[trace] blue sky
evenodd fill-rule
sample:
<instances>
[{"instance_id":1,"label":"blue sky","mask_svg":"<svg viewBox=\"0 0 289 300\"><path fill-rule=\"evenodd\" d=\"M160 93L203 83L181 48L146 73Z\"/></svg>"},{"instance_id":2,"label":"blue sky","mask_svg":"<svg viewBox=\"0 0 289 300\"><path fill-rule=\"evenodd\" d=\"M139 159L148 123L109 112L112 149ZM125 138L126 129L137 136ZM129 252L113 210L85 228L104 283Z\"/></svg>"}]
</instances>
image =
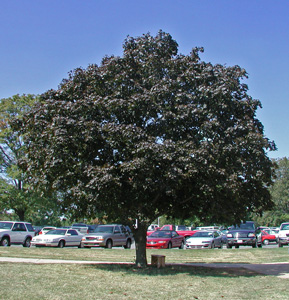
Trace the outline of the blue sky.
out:
<instances>
[{"instance_id":1,"label":"blue sky","mask_svg":"<svg viewBox=\"0 0 289 300\"><path fill-rule=\"evenodd\" d=\"M247 70L249 78L246 82L249 87L249 94L262 102L263 108L259 110L257 115L265 127L265 135L276 142L279 151L267 153L272 158L289 157L289 123L288 119L289 107L289 33L289 2L280 0L275 1L263 0L220 0L216 1L202 0L185 0L181 1L163 0L132 1L124 0L40 0L10 0L1 2L0 19L0 87L0 99L9 97L15 94L39 94L57 86L70 70L80 67L86 68L91 63L99 63L105 55L122 55L122 45L127 35L135 37L149 32L154 36L160 29L171 34L178 43L180 53L188 55L193 47L200 46L206 48L201 58L208 62L230 65L239 65Z\"/></svg>"}]
</instances>

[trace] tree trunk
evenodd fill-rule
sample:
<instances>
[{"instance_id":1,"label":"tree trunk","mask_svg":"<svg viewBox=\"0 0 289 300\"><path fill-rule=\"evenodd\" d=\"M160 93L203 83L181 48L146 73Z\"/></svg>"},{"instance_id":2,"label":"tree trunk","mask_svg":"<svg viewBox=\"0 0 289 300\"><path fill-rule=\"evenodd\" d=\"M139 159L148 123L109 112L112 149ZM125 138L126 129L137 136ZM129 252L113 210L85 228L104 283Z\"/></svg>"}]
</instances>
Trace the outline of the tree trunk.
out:
<instances>
[{"instance_id":1,"label":"tree trunk","mask_svg":"<svg viewBox=\"0 0 289 300\"><path fill-rule=\"evenodd\" d=\"M145 267L147 266L146 247L146 239L147 229L148 227L146 223L139 223L137 228L135 229L134 230L134 234L136 249L136 266L139 268Z\"/></svg>"},{"instance_id":2,"label":"tree trunk","mask_svg":"<svg viewBox=\"0 0 289 300\"><path fill-rule=\"evenodd\" d=\"M21 209L14 209L15 212L19 218L20 221L25 221L25 210Z\"/></svg>"}]
</instances>

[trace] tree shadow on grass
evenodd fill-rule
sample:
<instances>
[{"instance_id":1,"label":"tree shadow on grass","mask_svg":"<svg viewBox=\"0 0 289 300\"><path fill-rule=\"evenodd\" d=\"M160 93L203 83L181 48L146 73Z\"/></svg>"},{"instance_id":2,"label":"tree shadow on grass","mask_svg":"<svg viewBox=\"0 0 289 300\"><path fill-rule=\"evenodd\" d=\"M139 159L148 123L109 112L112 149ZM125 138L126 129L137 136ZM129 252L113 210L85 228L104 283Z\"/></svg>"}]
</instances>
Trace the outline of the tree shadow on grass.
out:
<instances>
[{"instance_id":1,"label":"tree shadow on grass","mask_svg":"<svg viewBox=\"0 0 289 300\"><path fill-rule=\"evenodd\" d=\"M168 276L180 274L186 274L191 276L206 277L210 276L213 277L228 277L232 278L241 276L246 277L265 276L258 273L248 269L244 268L227 268L215 268L199 266L191 266L179 265L171 266L173 265L168 265L162 268L158 268L154 266L148 266L144 268L138 268L134 265L130 264L99 264L97 265L88 265L84 267L89 268L94 268L100 270L108 271L113 272L120 272L124 273L137 275L142 276Z\"/></svg>"}]
</instances>

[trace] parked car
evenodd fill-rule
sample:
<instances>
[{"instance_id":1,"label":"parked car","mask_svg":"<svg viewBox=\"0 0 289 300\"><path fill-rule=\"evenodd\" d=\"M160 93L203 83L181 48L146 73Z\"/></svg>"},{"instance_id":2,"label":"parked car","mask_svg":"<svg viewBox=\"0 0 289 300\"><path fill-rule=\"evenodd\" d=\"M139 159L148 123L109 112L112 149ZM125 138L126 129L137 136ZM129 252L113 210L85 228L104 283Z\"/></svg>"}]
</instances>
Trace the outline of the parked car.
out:
<instances>
[{"instance_id":1,"label":"parked car","mask_svg":"<svg viewBox=\"0 0 289 300\"><path fill-rule=\"evenodd\" d=\"M270 242L274 242L275 244L277 241L277 237L270 231L272 230L263 230L261 231L262 237L261 235L262 242L264 245L268 245Z\"/></svg>"},{"instance_id":2,"label":"parked car","mask_svg":"<svg viewBox=\"0 0 289 300\"><path fill-rule=\"evenodd\" d=\"M223 247L222 236L221 232L217 230L200 230L190 237L186 239L186 248L189 249L197 249L214 248L216 247L221 249Z\"/></svg>"},{"instance_id":3,"label":"parked car","mask_svg":"<svg viewBox=\"0 0 289 300\"><path fill-rule=\"evenodd\" d=\"M185 226L182 227L181 225L174 225L168 224L170 225L164 225L158 230L171 230L175 231L180 235L184 237L185 239L193 235L197 230L192 230L188 228ZM178 230L181 228L182 228L182 230Z\"/></svg>"},{"instance_id":4,"label":"parked car","mask_svg":"<svg viewBox=\"0 0 289 300\"><path fill-rule=\"evenodd\" d=\"M53 229L56 229L56 227L52 226L47 226L43 227L39 232L38 235L45 234L49 231Z\"/></svg>"},{"instance_id":5,"label":"parked car","mask_svg":"<svg viewBox=\"0 0 289 300\"><path fill-rule=\"evenodd\" d=\"M183 249L185 244L185 238L177 233L176 231L170 230L160 230L153 232L151 235L147 236L146 248L155 249L169 249L177 247L181 249Z\"/></svg>"},{"instance_id":6,"label":"parked car","mask_svg":"<svg viewBox=\"0 0 289 300\"><path fill-rule=\"evenodd\" d=\"M274 234L278 240L279 234L279 232L280 228L274 227L270 227L271 232L272 230L272 234Z\"/></svg>"},{"instance_id":7,"label":"parked car","mask_svg":"<svg viewBox=\"0 0 289 300\"><path fill-rule=\"evenodd\" d=\"M72 225L71 228L74 229L78 230L80 233L84 234L88 234L89 232L89 228L87 224L81 223L76 223Z\"/></svg>"},{"instance_id":8,"label":"parked car","mask_svg":"<svg viewBox=\"0 0 289 300\"><path fill-rule=\"evenodd\" d=\"M239 248L240 245L245 246L250 246L254 248L258 247L262 247L261 233L262 232L255 227L255 223L252 221L246 221L246 222L236 225L230 227L227 234L227 248L231 248L235 245L235 248Z\"/></svg>"},{"instance_id":9,"label":"parked car","mask_svg":"<svg viewBox=\"0 0 289 300\"><path fill-rule=\"evenodd\" d=\"M55 247L64 248L62 247L76 246L80 247L83 235L76 230L75 229L67 228L57 228L49 231L45 234L34 237L31 242L31 246L35 246L37 247L44 246Z\"/></svg>"},{"instance_id":10,"label":"parked car","mask_svg":"<svg viewBox=\"0 0 289 300\"><path fill-rule=\"evenodd\" d=\"M117 246L122 246L127 249L130 249L133 241L133 237L129 228L123 225L119 224L110 224L108 225L98 225L92 233L83 236L81 243L81 247L87 248L96 247L100 247L111 248Z\"/></svg>"},{"instance_id":11,"label":"parked car","mask_svg":"<svg viewBox=\"0 0 289 300\"><path fill-rule=\"evenodd\" d=\"M283 247L284 245L288 245L289 243L289 223L285 222L287 223L282 223L280 227L278 241L278 245L279 247Z\"/></svg>"},{"instance_id":12,"label":"parked car","mask_svg":"<svg viewBox=\"0 0 289 300\"><path fill-rule=\"evenodd\" d=\"M154 231L158 229L159 228L158 224L152 224L148 227L148 231Z\"/></svg>"},{"instance_id":13,"label":"parked car","mask_svg":"<svg viewBox=\"0 0 289 300\"><path fill-rule=\"evenodd\" d=\"M9 246L13 244L16 244L23 245L23 247L30 247L30 245L31 241L35 234L35 231L30 223L25 222L9 221L0 221L0 245L3 246Z\"/></svg>"}]
</instances>

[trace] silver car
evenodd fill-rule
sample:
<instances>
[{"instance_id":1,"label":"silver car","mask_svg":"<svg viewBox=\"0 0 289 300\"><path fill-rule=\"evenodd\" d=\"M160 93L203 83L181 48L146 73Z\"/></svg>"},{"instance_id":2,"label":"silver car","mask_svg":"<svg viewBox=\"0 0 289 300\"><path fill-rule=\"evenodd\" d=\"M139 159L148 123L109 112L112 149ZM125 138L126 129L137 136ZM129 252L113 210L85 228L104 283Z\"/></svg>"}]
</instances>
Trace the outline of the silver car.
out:
<instances>
[{"instance_id":1,"label":"silver car","mask_svg":"<svg viewBox=\"0 0 289 300\"><path fill-rule=\"evenodd\" d=\"M117 246L122 246L127 249L131 249L132 239L132 235L128 227L118 224L111 224L107 225L101 225L97 226L93 233L88 234L83 237L81 243L81 247L86 248L96 247L100 247L111 248Z\"/></svg>"},{"instance_id":2,"label":"silver car","mask_svg":"<svg viewBox=\"0 0 289 300\"><path fill-rule=\"evenodd\" d=\"M218 230L200 230L190 237L186 239L186 248L189 249L199 249L210 248L214 248L216 247L221 249L223 247L222 236L221 232Z\"/></svg>"},{"instance_id":3,"label":"silver car","mask_svg":"<svg viewBox=\"0 0 289 300\"><path fill-rule=\"evenodd\" d=\"M0 221L0 246L9 246L13 244L23 245L23 247L30 247L30 243L32 239L35 235L35 231L30 223L17 221Z\"/></svg>"}]
</instances>

